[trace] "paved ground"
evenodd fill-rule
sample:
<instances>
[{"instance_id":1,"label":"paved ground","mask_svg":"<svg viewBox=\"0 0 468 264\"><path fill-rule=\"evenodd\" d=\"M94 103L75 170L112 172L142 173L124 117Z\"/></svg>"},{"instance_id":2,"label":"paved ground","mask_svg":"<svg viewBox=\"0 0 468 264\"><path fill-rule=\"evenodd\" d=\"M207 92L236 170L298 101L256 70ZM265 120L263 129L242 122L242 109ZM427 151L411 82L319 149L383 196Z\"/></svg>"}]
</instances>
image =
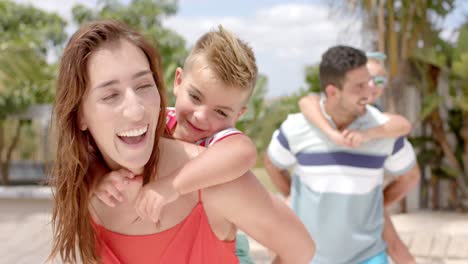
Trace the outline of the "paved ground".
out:
<instances>
[{"instance_id":1,"label":"paved ground","mask_svg":"<svg viewBox=\"0 0 468 264\"><path fill-rule=\"evenodd\" d=\"M416 258L418 264L468 264L468 214L464 214L441 212L419 212L407 214L393 215L392 219L403 241L408 245L411 252ZM255 256L258 264L264 264L269 263L268 255L264 247L252 240L250 241L251 250L251 254Z\"/></svg>"},{"instance_id":2,"label":"paved ground","mask_svg":"<svg viewBox=\"0 0 468 264\"><path fill-rule=\"evenodd\" d=\"M44 263L50 250L51 233L49 224L50 220L50 200L13 199L9 200L2 199L0 202L0 241L2 241L0 245L0 264L27 264Z\"/></svg>"},{"instance_id":3,"label":"paved ground","mask_svg":"<svg viewBox=\"0 0 468 264\"><path fill-rule=\"evenodd\" d=\"M409 245L411 251L418 259L418 263L425 264L468 264L468 215L452 213L419 212L410 214L392 216L396 226L404 241ZM44 199L14 198L16 199L0 198L0 253L0 264L26 264L45 263L50 247L51 235L49 223L50 219L50 200ZM258 264L269 263L268 253L263 247L254 241L251 241L251 253Z\"/></svg>"},{"instance_id":4,"label":"paved ground","mask_svg":"<svg viewBox=\"0 0 468 264\"><path fill-rule=\"evenodd\" d=\"M414 214L405 214L394 216L393 220L398 231L403 240L409 247L413 255L417 257L418 263L437 264L468 264L468 214L447 213L435 212L421 212Z\"/></svg>"}]
</instances>

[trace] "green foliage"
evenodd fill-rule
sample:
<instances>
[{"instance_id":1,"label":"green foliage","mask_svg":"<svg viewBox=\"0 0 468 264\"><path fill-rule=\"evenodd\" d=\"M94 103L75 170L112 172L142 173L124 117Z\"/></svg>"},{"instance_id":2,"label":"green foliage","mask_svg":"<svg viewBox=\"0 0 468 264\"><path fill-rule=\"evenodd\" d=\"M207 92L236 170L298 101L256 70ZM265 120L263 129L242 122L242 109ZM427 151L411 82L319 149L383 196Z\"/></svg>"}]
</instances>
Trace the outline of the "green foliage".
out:
<instances>
[{"instance_id":1,"label":"green foliage","mask_svg":"<svg viewBox=\"0 0 468 264\"><path fill-rule=\"evenodd\" d=\"M468 62L467 48L468 44L466 25L461 28L457 45L440 37L444 20L448 14L455 10L459 1L455 0L424 1L398 0L389 1L381 0L349 0L344 3L339 1L330 1L334 6L338 6L339 15L350 13L364 20L364 30L375 34L376 40L373 47L386 53L388 57L388 63L391 80L390 87L386 91L384 100L388 106L400 108L390 110L403 113L420 108L420 119L416 127L420 127L424 137L414 139L415 146L418 150L418 160L420 165L428 167L432 170L432 177L447 177L451 179L455 176L455 180L462 196L468 201L468 182L467 159L463 160L463 156L468 157L466 145L468 141ZM420 88L422 105L406 106L399 104L400 97L407 94L401 85L409 85ZM423 178L423 185L422 194L428 194L427 183ZM445 87L447 81L449 85L447 94ZM435 118L428 118L431 114Z\"/></svg>"},{"instance_id":2,"label":"green foliage","mask_svg":"<svg viewBox=\"0 0 468 264\"><path fill-rule=\"evenodd\" d=\"M64 30L66 23L58 14L46 12L29 5L18 4L8 0L0 1L0 33L0 42L3 49L11 46L16 47L26 47L34 49L44 55L50 50L61 46L66 38L66 34Z\"/></svg>"},{"instance_id":3,"label":"green foliage","mask_svg":"<svg viewBox=\"0 0 468 264\"><path fill-rule=\"evenodd\" d=\"M437 168L434 173L435 174L439 176L439 177L453 179L457 177L458 176L458 172L451 167L446 165L441 165L440 168Z\"/></svg>"},{"instance_id":4,"label":"green foliage","mask_svg":"<svg viewBox=\"0 0 468 264\"><path fill-rule=\"evenodd\" d=\"M64 30L66 22L56 14L46 12L35 8L29 5L23 5L8 1L2 1L0 4L0 43L0 119L4 119L8 114L15 113L24 109L31 104L38 103L51 102L53 97L53 85L54 75L53 66L49 66L46 61L46 57L48 53L60 48L66 37Z\"/></svg>"},{"instance_id":5,"label":"green foliage","mask_svg":"<svg viewBox=\"0 0 468 264\"><path fill-rule=\"evenodd\" d=\"M27 122L23 120L17 121L18 125L13 130L7 129L8 125L15 120L6 120L9 115L19 113L32 104L39 103L51 102L53 98L53 85L55 77L54 66L49 65L46 60L48 55L58 52L61 48L66 36L64 29L66 25L65 21L56 14L37 9L29 5L18 4L8 0L0 1L0 49L0 157L1 179L4 184L8 184L8 168L15 149L20 141L21 129Z\"/></svg>"},{"instance_id":6,"label":"green foliage","mask_svg":"<svg viewBox=\"0 0 468 264\"><path fill-rule=\"evenodd\" d=\"M439 94L435 93L427 95L423 98L423 102L421 114L421 119L423 120L427 118L431 113L437 109L442 99L442 98Z\"/></svg>"},{"instance_id":7,"label":"green foliage","mask_svg":"<svg viewBox=\"0 0 468 264\"><path fill-rule=\"evenodd\" d=\"M454 101L457 106L465 112L468 112L468 24L461 27L457 43L454 48L453 55L453 61L451 75L451 85L454 91Z\"/></svg>"},{"instance_id":8,"label":"green foliage","mask_svg":"<svg viewBox=\"0 0 468 264\"><path fill-rule=\"evenodd\" d=\"M456 61L454 61L453 68L453 73L458 77L463 79L468 80L468 50L467 52L461 53Z\"/></svg>"},{"instance_id":9,"label":"green foliage","mask_svg":"<svg viewBox=\"0 0 468 264\"><path fill-rule=\"evenodd\" d=\"M44 56L40 54L33 49L25 49L21 50L9 48L10 49L0 50L0 119L4 119L9 115L22 111L32 104L49 103L53 100L53 89L55 74L53 70L53 66L48 65L45 60Z\"/></svg>"},{"instance_id":10,"label":"green foliage","mask_svg":"<svg viewBox=\"0 0 468 264\"><path fill-rule=\"evenodd\" d=\"M261 121L265 117L266 111L264 98L266 93L268 83L267 78L263 75L259 75L256 85L249 101L247 105L247 110L245 114L240 118L236 124L237 128L245 133L253 140L256 145L258 151L261 151L264 147L266 143L260 137L264 129L263 122Z\"/></svg>"},{"instance_id":11,"label":"green foliage","mask_svg":"<svg viewBox=\"0 0 468 264\"><path fill-rule=\"evenodd\" d=\"M313 65L311 66L307 66L305 71L306 73L305 81L308 86L307 90L311 93L320 93L321 91L320 85L319 70L319 66L317 65Z\"/></svg>"},{"instance_id":12,"label":"green foliage","mask_svg":"<svg viewBox=\"0 0 468 264\"><path fill-rule=\"evenodd\" d=\"M436 145L432 137L428 136L416 136L408 138L408 139L414 148L418 150L425 149L425 151L418 153L417 158L419 164L435 165L440 163L440 160L442 156L442 152Z\"/></svg>"},{"instance_id":13,"label":"green foliage","mask_svg":"<svg viewBox=\"0 0 468 264\"><path fill-rule=\"evenodd\" d=\"M297 92L291 95L278 98L265 100L265 96L267 89L268 80L265 76L260 75L256 84L256 86L249 102L247 111L236 124L237 128L247 134L253 141L256 145L259 156L259 160L258 165L261 165L261 160L262 154L266 149L271 139L271 136L275 130L279 127L289 114L299 112L298 99L309 93L309 89L301 89Z\"/></svg>"},{"instance_id":14,"label":"green foliage","mask_svg":"<svg viewBox=\"0 0 468 264\"><path fill-rule=\"evenodd\" d=\"M455 98L456 104L466 112L468 112L468 23L460 28L457 44L454 49L453 55L452 76L452 85L460 87L460 92L465 96L460 96Z\"/></svg>"},{"instance_id":15,"label":"green foliage","mask_svg":"<svg viewBox=\"0 0 468 264\"><path fill-rule=\"evenodd\" d=\"M437 66L440 68L446 68L449 56L447 56L447 52L441 52L442 46L437 46L439 47L431 46L433 47L420 48L422 49L415 50L412 56L413 59L417 59L418 61L422 62L427 65L429 64Z\"/></svg>"},{"instance_id":16,"label":"green foliage","mask_svg":"<svg viewBox=\"0 0 468 264\"><path fill-rule=\"evenodd\" d=\"M296 113L300 111L298 104L299 99L309 93L320 91L318 66L316 65L306 67L306 72L305 81L308 88L302 88L298 91L290 95L274 99L265 100L265 96L267 89L267 78L264 76L260 76L253 94L248 106L248 110L241 119L237 122L236 127L244 132L255 142L259 156L259 165L261 165L261 160L262 154L267 148L273 133L281 124L289 114Z\"/></svg>"},{"instance_id":17,"label":"green foliage","mask_svg":"<svg viewBox=\"0 0 468 264\"><path fill-rule=\"evenodd\" d=\"M111 19L120 21L137 30L147 36L154 45L158 47L162 59L165 83L168 88L172 87L175 70L177 67L183 65L184 60L188 53L185 45L185 41L181 36L169 29L162 27L162 19L175 14L177 10L177 2L165 0L160 1L146 0L133 0L126 4L113 0L100 1L96 8L89 8L79 4L72 8L73 19L77 24L81 24L98 19Z\"/></svg>"},{"instance_id":18,"label":"green foliage","mask_svg":"<svg viewBox=\"0 0 468 264\"><path fill-rule=\"evenodd\" d=\"M36 125L31 120L25 121L24 126L23 124L21 143L20 141L18 145L19 154L19 158L23 160L29 160L34 158L34 153L38 150L39 146L37 138L38 134L37 131L41 131L40 130L42 127Z\"/></svg>"}]
</instances>

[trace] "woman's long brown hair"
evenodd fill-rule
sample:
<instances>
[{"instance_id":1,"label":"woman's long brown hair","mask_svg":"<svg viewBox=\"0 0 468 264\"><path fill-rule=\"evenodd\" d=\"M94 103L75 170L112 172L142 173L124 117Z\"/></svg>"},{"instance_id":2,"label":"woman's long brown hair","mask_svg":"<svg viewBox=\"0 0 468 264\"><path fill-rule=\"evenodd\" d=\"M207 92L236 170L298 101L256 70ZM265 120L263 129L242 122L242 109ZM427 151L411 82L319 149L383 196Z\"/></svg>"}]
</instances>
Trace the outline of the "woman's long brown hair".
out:
<instances>
[{"instance_id":1,"label":"woman's long brown hair","mask_svg":"<svg viewBox=\"0 0 468 264\"><path fill-rule=\"evenodd\" d=\"M143 36L118 22L112 21L99 21L84 26L74 34L66 46L60 63L53 114L53 123L57 138L57 150L50 182L54 190L54 203L52 220L53 236L53 245L50 259L55 258L58 254L65 263L76 263L79 257L85 263L96 263L100 260L96 253L96 237L90 221L90 214L88 208L90 200L90 190L93 180L87 173L90 161L95 154L100 155L98 150L93 148L93 142L90 134L86 131L80 131L78 123L78 115L85 91L89 83L89 77L87 71L89 57L99 48L106 44L119 42L123 39L140 48L146 55L161 98L161 108L155 138L155 145L149 160L144 169L143 182L148 182L151 175L155 175L159 155L158 148L159 139L164 132L165 122L165 92L162 75L162 66L159 53Z\"/></svg>"}]
</instances>

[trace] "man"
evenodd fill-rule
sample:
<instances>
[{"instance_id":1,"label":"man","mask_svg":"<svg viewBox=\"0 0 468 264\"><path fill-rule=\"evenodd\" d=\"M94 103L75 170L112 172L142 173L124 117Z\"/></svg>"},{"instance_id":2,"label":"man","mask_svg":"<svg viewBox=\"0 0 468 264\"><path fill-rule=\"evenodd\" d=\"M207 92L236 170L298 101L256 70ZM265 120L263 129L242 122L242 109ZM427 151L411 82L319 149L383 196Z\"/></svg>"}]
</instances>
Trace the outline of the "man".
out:
<instances>
[{"instance_id":1,"label":"man","mask_svg":"<svg viewBox=\"0 0 468 264\"><path fill-rule=\"evenodd\" d=\"M274 133L265 158L265 167L275 185L287 196L291 192L290 200L292 208L299 216L315 239L317 247L316 255L312 263L325 264L342 264L387 263L386 246L382 237L384 218L384 202L382 186L384 170L388 173L396 175L404 174L414 166L415 162L414 152L407 140L387 138L372 140L352 149L338 145L332 141L317 127L309 121L300 113L290 115ZM366 67L367 57L362 51L346 46L331 47L323 56L319 71L321 87L326 96L321 102L321 110L332 126L339 130L365 130L385 123L388 119L381 112L367 104L372 91L368 84L371 77ZM291 178L287 169L295 165L293 176Z\"/></svg>"},{"instance_id":2,"label":"man","mask_svg":"<svg viewBox=\"0 0 468 264\"><path fill-rule=\"evenodd\" d=\"M320 96L315 94L310 94L300 99L298 103L302 112L308 121L320 129L336 144L351 147L358 147L363 143L372 139L391 138L398 138L408 134L411 130L411 124L407 119L402 116L388 113L383 113L388 117L388 121L381 125L366 130L354 131L339 131L334 127L330 123L322 112L320 106ZM384 205L386 208L402 198L419 182L420 176L419 166L415 164L412 169L403 175L396 177L384 177L384 187ZM384 65L385 54L378 52L365 53L368 59L367 64L367 68L371 77L369 84L371 91L370 95L367 102L381 110L379 100L387 84L387 72ZM415 260L404 243L402 242L392 224L387 212L385 212L385 218L383 238L387 245L387 252L396 264L414 264ZM404 141L403 137L397 140Z\"/></svg>"}]
</instances>

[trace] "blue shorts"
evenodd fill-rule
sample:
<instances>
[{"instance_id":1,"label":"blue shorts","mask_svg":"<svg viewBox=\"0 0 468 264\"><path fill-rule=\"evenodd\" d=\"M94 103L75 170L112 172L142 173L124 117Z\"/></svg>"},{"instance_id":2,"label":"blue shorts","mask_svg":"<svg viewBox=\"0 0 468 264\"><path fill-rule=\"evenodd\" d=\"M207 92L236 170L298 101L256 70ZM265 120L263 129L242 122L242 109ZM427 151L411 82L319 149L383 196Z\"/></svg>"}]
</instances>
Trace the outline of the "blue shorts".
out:
<instances>
[{"instance_id":1,"label":"blue shorts","mask_svg":"<svg viewBox=\"0 0 468 264\"><path fill-rule=\"evenodd\" d=\"M254 264L254 262L250 255L250 250L249 243L248 239L246 235L242 233L237 233L236 240L236 256L238 257L239 261L240 264Z\"/></svg>"},{"instance_id":2,"label":"blue shorts","mask_svg":"<svg viewBox=\"0 0 468 264\"><path fill-rule=\"evenodd\" d=\"M385 251L383 251L383 252L360 263L361 264L389 264L387 255Z\"/></svg>"}]
</instances>

